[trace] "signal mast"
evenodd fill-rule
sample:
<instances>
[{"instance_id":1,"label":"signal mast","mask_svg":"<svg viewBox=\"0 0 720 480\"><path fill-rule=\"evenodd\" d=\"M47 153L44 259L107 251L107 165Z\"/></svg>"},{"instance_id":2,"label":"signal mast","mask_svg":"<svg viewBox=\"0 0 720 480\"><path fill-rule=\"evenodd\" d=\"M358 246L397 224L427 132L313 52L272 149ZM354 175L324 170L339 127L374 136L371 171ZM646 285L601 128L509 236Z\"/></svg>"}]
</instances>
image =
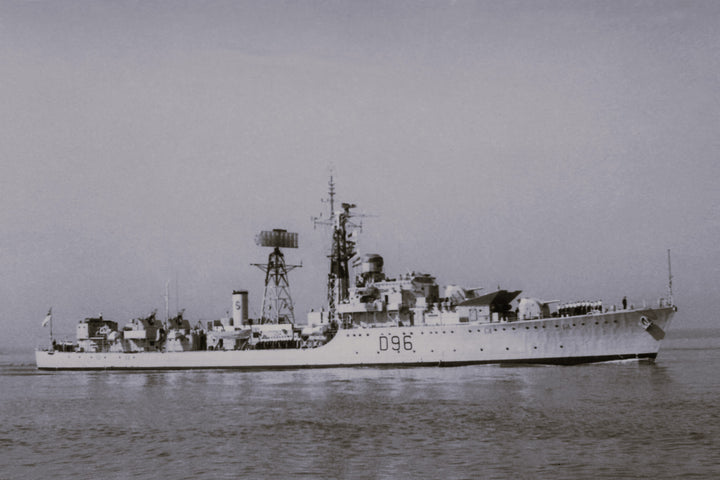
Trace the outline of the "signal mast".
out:
<instances>
[{"instance_id":1,"label":"signal mast","mask_svg":"<svg viewBox=\"0 0 720 480\"><path fill-rule=\"evenodd\" d=\"M250 264L259 268L266 273L261 318L260 323L295 323L293 302L291 297L288 276L288 272L303 265L287 265L282 252L279 248L298 248L298 233L291 232L281 229L274 229L270 231L263 231L255 237L256 245L273 248L266 264Z\"/></svg>"},{"instance_id":2,"label":"signal mast","mask_svg":"<svg viewBox=\"0 0 720 480\"><path fill-rule=\"evenodd\" d=\"M673 293L672 288L672 279L673 277L671 267L670 249L667 250L668 270L668 301L671 307L672 306L674 305Z\"/></svg>"}]
</instances>

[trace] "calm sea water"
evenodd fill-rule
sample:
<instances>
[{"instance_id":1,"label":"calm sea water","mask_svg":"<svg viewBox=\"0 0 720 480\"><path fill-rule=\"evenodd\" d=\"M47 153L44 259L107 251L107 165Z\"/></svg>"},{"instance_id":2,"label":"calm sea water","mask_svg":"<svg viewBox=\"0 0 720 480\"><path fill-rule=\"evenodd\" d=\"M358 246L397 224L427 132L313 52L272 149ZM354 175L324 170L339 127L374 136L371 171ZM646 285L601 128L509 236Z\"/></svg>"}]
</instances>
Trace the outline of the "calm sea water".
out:
<instances>
[{"instance_id":1,"label":"calm sea water","mask_svg":"<svg viewBox=\"0 0 720 480\"><path fill-rule=\"evenodd\" d=\"M0 479L63 478L159 478L182 479L211 478L480 478L487 479L668 478L720 478L720 331L671 331L655 364L631 362L577 366L478 366L447 368L379 369L337 369L259 372L213 371L44 373L36 370L31 355L0 355Z\"/></svg>"}]
</instances>

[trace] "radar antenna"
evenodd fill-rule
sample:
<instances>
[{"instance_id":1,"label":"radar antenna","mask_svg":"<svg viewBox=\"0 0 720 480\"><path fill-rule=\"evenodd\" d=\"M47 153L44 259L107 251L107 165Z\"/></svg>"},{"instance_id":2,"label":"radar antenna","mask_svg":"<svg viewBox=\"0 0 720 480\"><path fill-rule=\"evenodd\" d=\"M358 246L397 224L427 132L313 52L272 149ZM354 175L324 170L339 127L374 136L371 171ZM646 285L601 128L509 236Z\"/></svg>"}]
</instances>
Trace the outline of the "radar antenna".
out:
<instances>
[{"instance_id":1,"label":"radar antenna","mask_svg":"<svg viewBox=\"0 0 720 480\"><path fill-rule=\"evenodd\" d=\"M259 268L266 273L261 318L260 323L295 323L293 302L291 297L288 276L288 272L303 265L289 265L285 263L284 256L280 248L298 248L298 233L288 232L282 229L274 229L270 231L263 231L255 237L256 245L274 248L268 258L268 262L264 264L250 264Z\"/></svg>"}]
</instances>

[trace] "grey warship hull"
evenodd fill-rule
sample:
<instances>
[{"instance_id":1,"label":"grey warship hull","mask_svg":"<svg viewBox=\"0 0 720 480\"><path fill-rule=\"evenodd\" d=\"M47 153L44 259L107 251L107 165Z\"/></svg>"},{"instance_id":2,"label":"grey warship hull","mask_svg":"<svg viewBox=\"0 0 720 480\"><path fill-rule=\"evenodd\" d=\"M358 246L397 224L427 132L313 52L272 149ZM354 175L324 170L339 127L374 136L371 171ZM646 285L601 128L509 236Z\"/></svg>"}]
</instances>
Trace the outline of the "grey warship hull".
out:
<instances>
[{"instance_id":1,"label":"grey warship hull","mask_svg":"<svg viewBox=\"0 0 720 480\"><path fill-rule=\"evenodd\" d=\"M359 327L342 329L327 343L318 347L252 350L162 352L80 352L36 351L37 368L47 370L269 369L326 368L334 367L445 366L480 364L553 364L568 365L593 362L624 360L653 360L657 356L664 333L669 327L676 307L663 307L562 317L505 322L440 324L436 325Z\"/></svg>"}]
</instances>

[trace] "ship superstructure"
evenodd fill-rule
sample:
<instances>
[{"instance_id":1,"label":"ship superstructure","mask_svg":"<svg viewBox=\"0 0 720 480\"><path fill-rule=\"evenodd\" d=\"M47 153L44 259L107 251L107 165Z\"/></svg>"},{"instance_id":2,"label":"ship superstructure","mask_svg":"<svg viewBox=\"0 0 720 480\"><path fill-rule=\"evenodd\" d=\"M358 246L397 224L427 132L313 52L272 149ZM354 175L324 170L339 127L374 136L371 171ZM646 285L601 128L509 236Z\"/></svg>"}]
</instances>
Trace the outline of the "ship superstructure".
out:
<instances>
[{"instance_id":1,"label":"ship superstructure","mask_svg":"<svg viewBox=\"0 0 720 480\"><path fill-rule=\"evenodd\" d=\"M597 301L568 302L548 301L521 296L521 290L490 290L449 285L442 288L429 273L411 272L393 276L385 274L385 260L378 254L358 254L356 240L360 226L354 204L344 203L335 211L335 185L330 177L330 214L315 222L331 227L332 242L329 254L326 306L308 313L307 325L296 325L286 312L293 312L289 294L267 297L270 272L283 274L284 258L274 250L266 266L266 298L275 298L274 316L264 312L260 319L248 318L248 291L236 290L232 294L233 316L193 326L181 314L163 323L153 315L132 320L120 330L117 323L100 318L88 318L78 324L77 344L38 350L35 358L40 369L54 369L312 368L316 367L412 365L457 365L491 363L532 363L565 364L627 359L655 359L675 311L671 292L654 307L611 307ZM280 229L265 234L284 238L291 243L264 242L266 247L297 246L296 240ZM287 281L285 268L285 280L278 278L273 284L282 287Z\"/></svg>"}]
</instances>

